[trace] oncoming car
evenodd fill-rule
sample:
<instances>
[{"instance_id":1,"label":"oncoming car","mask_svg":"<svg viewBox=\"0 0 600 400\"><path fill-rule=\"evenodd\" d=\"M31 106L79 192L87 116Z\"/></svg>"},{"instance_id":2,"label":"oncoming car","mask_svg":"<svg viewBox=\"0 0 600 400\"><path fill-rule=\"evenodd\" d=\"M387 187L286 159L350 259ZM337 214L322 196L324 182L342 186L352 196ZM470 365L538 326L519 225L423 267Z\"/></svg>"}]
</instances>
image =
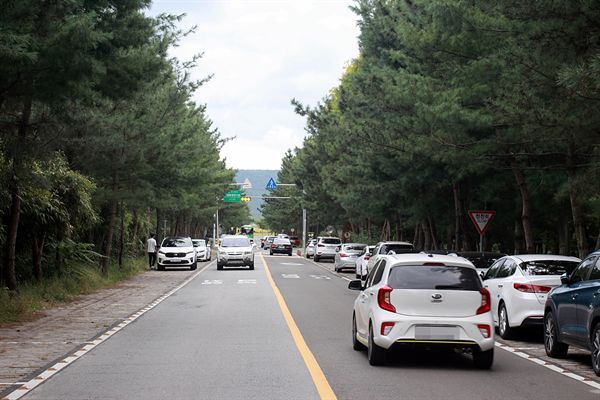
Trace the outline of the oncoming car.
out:
<instances>
[{"instance_id":1,"label":"oncoming car","mask_svg":"<svg viewBox=\"0 0 600 400\"><path fill-rule=\"evenodd\" d=\"M157 269L160 270L164 270L168 266L179 267L183 266L188 267L194 271L197 267L197 259L196 250L193 245L191 237L165 237L162 242L158 252Z\"/></svg>"},{"instance_id":2,"label":"oncoming car","mask_svg":"<svg viewBox=\"0 0 600 400\"><path fill-rule=\"evenodd\" d=\"M223 238L219 247L218 251L217 266L217 270L222 270L224 266L238 265L239 266L248 266L250 270L254 270L254 249L249 240L246 236L228 236Z\"/></svg>"},{"instance_id":3,"label":"oncoming car","mask_svg":"<svg viewBox=\"0 0 600 400\"><path fill-rule=\"evenodd\" d=\"M356 280L349 282L349 289L361 291L354 304L352 327L353 348L358 351L367 348L368 361L372 366L385 363L387 350L407 346L438 346L459 348L472 353L475 367L488 370L493 364L494 350L494 332L490 306L490 293L483 287L475 267L468 261L459 257L427 254L383 255L369 272L366 283Z\"/></svg>"}]
</instances>

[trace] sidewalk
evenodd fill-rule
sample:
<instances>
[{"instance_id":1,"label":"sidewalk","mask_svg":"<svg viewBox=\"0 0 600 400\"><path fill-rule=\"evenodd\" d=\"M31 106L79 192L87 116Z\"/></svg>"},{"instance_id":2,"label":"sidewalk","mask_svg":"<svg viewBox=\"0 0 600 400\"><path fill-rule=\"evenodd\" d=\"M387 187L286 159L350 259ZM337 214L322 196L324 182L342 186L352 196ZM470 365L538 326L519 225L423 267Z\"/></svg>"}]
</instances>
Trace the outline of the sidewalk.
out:
<instances>
[{"instance_id":1,"label":"sidewalk","mask_svg":"<svg viewBox=\"0 0 600 400\"><path fill-rule=\"evenodd\" d=\"M104 289L89 295L85 295L70 303L46 311L38 318L29 322L11 324L0 328L0 399L10 391L14 390L19 383L27 381L32 378L49 364L89 343L92 339L178 285L197 271L182 270L158 271L152 270L141 274L112 288Z\"/></svg>"}]
</instances>

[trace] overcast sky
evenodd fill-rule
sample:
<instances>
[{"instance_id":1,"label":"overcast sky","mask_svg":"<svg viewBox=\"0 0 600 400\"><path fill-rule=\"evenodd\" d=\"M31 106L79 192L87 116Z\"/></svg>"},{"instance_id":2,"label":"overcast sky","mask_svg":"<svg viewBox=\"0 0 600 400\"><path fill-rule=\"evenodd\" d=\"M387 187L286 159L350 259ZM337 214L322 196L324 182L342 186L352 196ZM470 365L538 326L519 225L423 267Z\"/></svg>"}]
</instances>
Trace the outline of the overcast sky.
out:
<instances>
[{"instance_id":1,"label":"overcast sky","mask_svg":"<svg viewBox=\"0 0 600 400\"><path fill-rule=\"evenodd\" d=\"M184 39L171 53L181 60L190 59L194 53L205 53L194 73L197 79L214 73L213 79L199 89L195 98L197 102L206 104L208 115L224 137L236 137L222 150L228 166L237 169L279 169L281 160L286 150L301 145L304 135L305 120L293 112L290 100L296 98L305 104L314 105L325 96L330 89L338 84L345 65L358 54L356 16L348 7L354 2L348 0L154 0L150 12L153 16L160 13L187 14L181 24L182 29L197 25L195 33Z\"/></svg>"}]
</instances>

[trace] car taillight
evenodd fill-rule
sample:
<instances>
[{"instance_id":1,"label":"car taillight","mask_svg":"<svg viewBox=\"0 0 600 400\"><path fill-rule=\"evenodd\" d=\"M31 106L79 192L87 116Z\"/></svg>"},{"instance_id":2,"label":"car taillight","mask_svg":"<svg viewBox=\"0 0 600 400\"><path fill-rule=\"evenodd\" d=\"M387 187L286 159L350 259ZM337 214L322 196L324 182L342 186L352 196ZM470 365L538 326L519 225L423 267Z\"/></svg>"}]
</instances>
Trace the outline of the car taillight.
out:
<instances>
[{"instance_id":1,"label":"car taillight","mask_svg":"<svg viewBox=\"0 0 600 400\"><path fill-rule=\"evenodd\" d=\"M477 324L477 326L480 332L484 338L490 338L491 334L491 329L490 325L484 324Z\"/></svg>"},{"instance_id":2,"label":"car taillight","mask_svg":"<svg viewBox=\"0 0 600 400\"><path fill-rule=\"evenodd\" d=\"M348 257L348 254L344 253L341 253L340 251L339 256L342 257Z\"/></svg>"},{"instance_id":3,"label":"car taillight","mask_svg":"<svg viewBox=\"0 0 600 400\"><path fill-rule=\"evenodd\" d=\"M272 248L277 248L277 245L276 244L272 244L271 247Z\"/></svg>"},{"instance_id":4,"label":"car taillight","mask_svg":"<svg viewBox=\"0 0 600 400\"><path fill-rule=\"evenodd\" d=\"M423 263L423 266L445 266L445 264L440 262L427 262Z\"/></svg>"},{"instance_id":5,"label":"car taillight","mask_svg":"<svg viewBox=\"0 0 600 400\"><path fill-rule=\"evenodd\" d=\"M518 283L514 283L513 286L516 290L527 293L548 293L551 289L551 287L530 284Z\"/></svg>"},{"instance_id":6,"label":"car taillight","mask_svg":"<svg viewBox=\"0 0 600 400\"><path fill-rule=\"evenodd\" d=\"M381 335L388 335L390 331L391 331L395 324L394 322L383 322L381 325L381 331L380 329Z\"/></svg>"},{"instance_id":7,"label":"car taillight","mask_svg":"<svg viewBox=\"0 0 600 400\"><path fill-rule=\"evenodd\" d=\"M365 257L364 255L364 260L369 260L370 258L370 256L366 255Z\"/></svg>"},{"instance_id":8,"label":"car taillight","mask_svg":"<svg viewBox=\"0 0 600 400\"><path fill-rule=\"evenodd\" d=\"M396 308L391 304L391 293L393 289L387 285L379 289L378 294L378 304L381 309L392 312L396 312Z\"/></svg>"},{"instance_id":9,"label":"car taillight","mask_svg":"<svg viewBox=\"0 0 600 400\"><path fill-rule=\"evenodd\" d=\"M481 288L479 292L480 292L481 296L481 303L480 307L475 311L477 315L485 313L490 311L491 309L491 299L490 294L488 290L484 288Z\"/></svg>"}]
</instances>

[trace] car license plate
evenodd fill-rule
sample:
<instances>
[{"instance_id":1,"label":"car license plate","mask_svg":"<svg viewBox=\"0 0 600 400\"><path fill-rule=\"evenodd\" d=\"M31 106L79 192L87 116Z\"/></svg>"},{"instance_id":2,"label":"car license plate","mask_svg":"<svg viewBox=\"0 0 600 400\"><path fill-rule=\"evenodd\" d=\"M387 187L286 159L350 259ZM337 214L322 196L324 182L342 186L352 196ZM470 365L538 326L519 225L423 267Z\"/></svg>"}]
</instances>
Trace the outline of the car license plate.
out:
<instances>
[{"instance_id":1,"label":"car license plate","mask_svg":"<svg viewBox=\"0 0 600 400\"><path fill-rule=\"evenodd\" d=\"M169 262L176 263L181 262L182 260L178 258L173 258L169 260L171 261Z\"/></svg>"},{"instance_id":2,"label":"car license plate","mask_svg":"<svg viewBox=\"0 0 600 400\"><path fill-rule=\"evenodd\" d=\"M415 339L422 340L456 340L459 336L459 332L457 327L439 326L417 326L415 329Z\"/></svg>"}]
</instances>

